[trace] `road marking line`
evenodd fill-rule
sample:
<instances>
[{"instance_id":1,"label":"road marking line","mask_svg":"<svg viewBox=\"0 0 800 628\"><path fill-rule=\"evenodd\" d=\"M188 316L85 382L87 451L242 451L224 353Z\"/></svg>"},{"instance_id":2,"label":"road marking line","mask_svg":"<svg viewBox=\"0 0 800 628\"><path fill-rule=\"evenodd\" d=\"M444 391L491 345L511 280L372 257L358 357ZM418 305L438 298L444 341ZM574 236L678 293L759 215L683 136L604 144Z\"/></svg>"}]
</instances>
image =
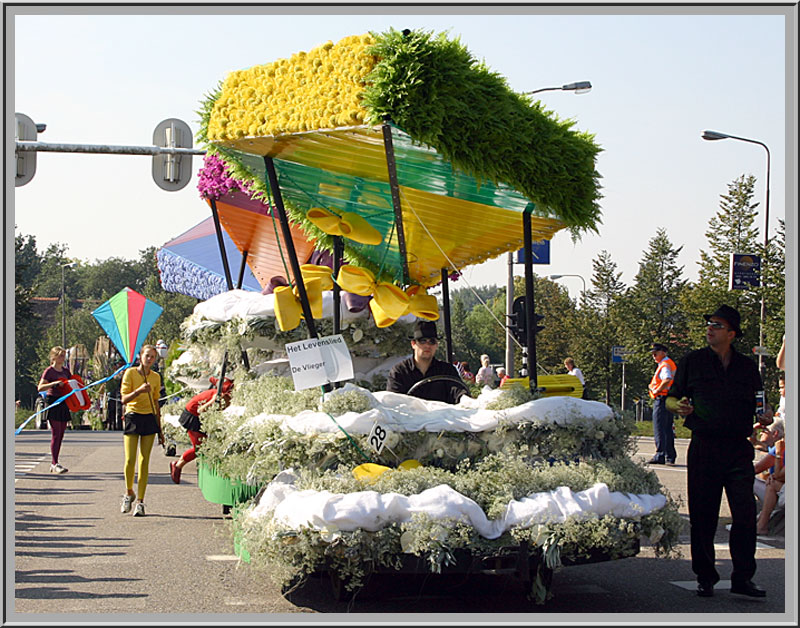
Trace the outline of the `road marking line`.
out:
<instances>
[{"instance_id":1,"label":"road marking line","mask_svg":"<svg viewBox=\"0 0 800 628\"><path fill-rule=\"evenodd\" d=\"M714 547L716 551L729 551L729 547L727 543L715 543ZM756 549L778 549L773 546L757 541Z\"/></svg>"},{"instance_id":2,"label":"road marking line","mask_svg":"<svg viewBox=\"0 0 800 628\"><path fill-rule=\"evenodd\" d=\"M33 470L41 462L47 459L47 456L43 456L31 462L15 462L15 476L25 476L28 472ZM19 480L15 477L15 483Z\"/></svg>"},{"instance_id":3,"label":"road marking line","mask_svg":"<svg viewBox=\"0 0 800 628\"><path fill-rule=\"evenodd\" d=\"M677 587L692 591L695 591L698 583L695 579L690 581L670 581L670 584L677 586ZM730 580L721 580L713 586L715 590L729 590L731 585Z\"/></svg>"},{"instance_id":4,"label":"road marking line","mask_svg":"<svg viewBox=\"0 0 800 628\"><path fill-rule=\"evenodd\" d=\"M238 561L239 557L235 555L207 555L206 558L207 561Z\"/></svg>"}]
</instances>

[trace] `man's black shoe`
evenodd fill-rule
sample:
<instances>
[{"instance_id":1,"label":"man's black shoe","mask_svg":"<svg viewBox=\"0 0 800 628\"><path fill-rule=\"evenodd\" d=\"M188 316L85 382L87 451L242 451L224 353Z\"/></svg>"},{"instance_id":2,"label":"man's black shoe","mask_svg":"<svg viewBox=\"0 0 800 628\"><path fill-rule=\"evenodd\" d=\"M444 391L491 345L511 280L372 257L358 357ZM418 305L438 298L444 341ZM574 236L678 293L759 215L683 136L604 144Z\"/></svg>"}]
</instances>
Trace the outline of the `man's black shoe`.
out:
<instances>
[{"instance_id":1,"label":"man's black shoe","mask_svg":"<svg viewBox=\"0 0 800 628\"><path fill-rule=\"evenodd\" d=\"M659 460L655 458L651 458L647 463L648 464L664 464L664 462L663 460Z\"/></svg>"},{"instance_id":2,"label":"man's black shoe","mask_svg":"<svg viewBox=\"0 0 800 628\"><path fill-rule=\"evenodd\" d=\"M699 582L697 586L697 595L701 597L711 597L714 595L714 591L713 584L709 583Z\"/></svg>"},{"instance_id":3,"label":"man's black shoe","mask_svg":"<svg viewBox=\"0 0 800 628\"><path fill-rule=\"evenodd\" d=\"M731 593L745 595L751 597L766 597L766 591L760 588L751 581L753 580L748 580L741 583L731 583Z\"/></svg>"}]
</instances>

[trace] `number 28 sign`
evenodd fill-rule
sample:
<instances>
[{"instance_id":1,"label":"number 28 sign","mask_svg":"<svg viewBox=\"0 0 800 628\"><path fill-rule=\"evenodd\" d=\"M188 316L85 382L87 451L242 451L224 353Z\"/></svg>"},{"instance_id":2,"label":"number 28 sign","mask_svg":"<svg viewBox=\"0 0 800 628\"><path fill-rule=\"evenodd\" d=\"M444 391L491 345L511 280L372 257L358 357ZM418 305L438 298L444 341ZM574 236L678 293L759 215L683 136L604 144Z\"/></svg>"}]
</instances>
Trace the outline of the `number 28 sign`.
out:
<instances>
[{"instance_id":1,"label":"number 28 sign","mask_svg":"<svg viewBox=\"0 0 800 628\"><path fill-rule=\"evenodd\" d=\"M376 454L380 454L390 433L390 431L376 422L373 426L368 437L368 442L370 446L375 452Z\"/></svg>"}]
</instances>

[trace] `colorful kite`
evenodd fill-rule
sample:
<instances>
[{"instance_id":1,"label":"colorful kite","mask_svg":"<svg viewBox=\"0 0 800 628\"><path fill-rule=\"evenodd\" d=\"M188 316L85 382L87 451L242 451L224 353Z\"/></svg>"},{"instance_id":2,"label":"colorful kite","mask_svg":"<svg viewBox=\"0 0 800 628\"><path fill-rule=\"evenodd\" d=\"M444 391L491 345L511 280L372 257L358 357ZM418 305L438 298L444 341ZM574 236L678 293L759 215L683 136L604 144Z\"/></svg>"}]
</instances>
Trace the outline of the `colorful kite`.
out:
<instances>
[{"instance_id":1,"label":"colorful kite","mask_svg":"<svg viewBox=\"0 0 800 628\"><path fill-rule=\"evenodd\" d=\"M128 364L133 363L141 348L147 335L156 321L163 311L162 307L133 290L126 287L96 309L91 313L95 318Z\"/></svg>"}]
</instances>

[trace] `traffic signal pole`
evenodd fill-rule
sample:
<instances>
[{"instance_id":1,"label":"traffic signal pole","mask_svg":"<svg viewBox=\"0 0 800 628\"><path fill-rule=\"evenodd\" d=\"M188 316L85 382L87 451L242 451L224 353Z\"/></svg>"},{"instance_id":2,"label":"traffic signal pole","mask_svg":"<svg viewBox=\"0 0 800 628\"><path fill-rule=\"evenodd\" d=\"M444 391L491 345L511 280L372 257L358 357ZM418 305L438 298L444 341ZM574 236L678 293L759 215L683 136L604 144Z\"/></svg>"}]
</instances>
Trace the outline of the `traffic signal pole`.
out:
<instances>
[{"instance_id":1,"label":"traffic signal pole","mask_svg":"<svg viewBox=\"0 0 800 628\"><path fill-rule=\"evenodd\" d=\"M531 215L525 210L523 217L524 257L525 289L525 306L527 356L529 384L531 391L535 392L538 387L536 367L537 363L536 348L536 335L534 315L535 308L534 291Z\"/></svg>"}]
</instances>

